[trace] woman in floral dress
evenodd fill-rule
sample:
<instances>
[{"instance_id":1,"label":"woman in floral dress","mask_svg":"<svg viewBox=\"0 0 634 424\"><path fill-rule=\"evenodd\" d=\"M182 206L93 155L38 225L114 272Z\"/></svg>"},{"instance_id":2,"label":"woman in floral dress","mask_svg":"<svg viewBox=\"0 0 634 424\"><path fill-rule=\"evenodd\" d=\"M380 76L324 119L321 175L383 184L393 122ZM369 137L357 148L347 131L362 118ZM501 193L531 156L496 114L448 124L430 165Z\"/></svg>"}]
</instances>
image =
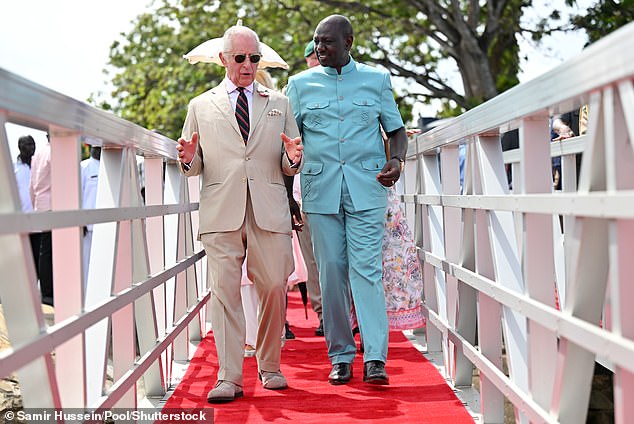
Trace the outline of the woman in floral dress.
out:
<instances>
[{"instance_id":1,"label":"woman in floral dress","mask_svg":"<svg viewBox=\"0 0 634 424\"><path fill-rule=\"evenodd\" d=\"M421 267L412 233L410 229L404 213L404 208L394 186L388 189L388 203L383 241L383 280L389 326L390 330L399 330L419 328L425 326L425 319L422 312L422 298L423 284Z\"/></svg>"}]
</instances>

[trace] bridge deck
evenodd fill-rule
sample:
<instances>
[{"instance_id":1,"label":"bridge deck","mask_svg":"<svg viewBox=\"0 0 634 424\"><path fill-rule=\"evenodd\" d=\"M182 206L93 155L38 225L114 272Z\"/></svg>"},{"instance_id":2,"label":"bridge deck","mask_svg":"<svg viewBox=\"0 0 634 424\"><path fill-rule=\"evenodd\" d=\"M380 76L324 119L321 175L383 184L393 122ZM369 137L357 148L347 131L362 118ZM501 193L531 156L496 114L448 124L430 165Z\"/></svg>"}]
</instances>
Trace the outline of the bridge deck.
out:
<instances>
[{"instance_id":1,"label":"bridge deck","mask_svg":"<svg viewBox=\"0 0 634 424\"><path fill-rule=\"evenodd\" d=\"M389 354L386 368L390 376L390 386L370 386L362 382L362 353L358 353L353 369L353 379L348 385L334 386L328 384L327 377L330 367L324 338L313 335L318 322L312 311L307 321L304 316L304 309L298 292L289 292L288 318L296 338L285 342L282 357L282 370L289 382L289 389L282 391L269 391L262 388L257 376L256 358L244 358L244 397L228 404L218 405L207 404L206 395L216 381L217 360L212 332L199 344L183 377L162 403L164 409L181 408L185 409L214 408L215 423L235 423L282 422L292 420L304 423L373 421L383 423L406 422L437 423L441 422L470 423L480 419L478 415L469 411L480 411L477 405L472 409L464 405L472 390L462 392L449 386L434 363L430 362L418 349L424 350L424 336L414 336L412 331L391 331L390 336Z\"/></svg>"}]
</instances>

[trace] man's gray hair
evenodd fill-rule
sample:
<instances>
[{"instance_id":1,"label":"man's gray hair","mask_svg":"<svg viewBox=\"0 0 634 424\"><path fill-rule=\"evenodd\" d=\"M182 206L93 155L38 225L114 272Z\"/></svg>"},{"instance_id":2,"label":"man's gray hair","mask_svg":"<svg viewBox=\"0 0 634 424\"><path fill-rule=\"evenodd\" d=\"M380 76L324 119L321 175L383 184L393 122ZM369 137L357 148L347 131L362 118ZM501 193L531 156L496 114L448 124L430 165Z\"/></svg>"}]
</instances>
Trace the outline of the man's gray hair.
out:
<instances>
[{"instance_id":1,"label":"man's gray hair","mask_svg":"<svg viewBox=\"0 0 634 424\"><path fill-rule=\"evenodd\" d=\"M232 50L233 38L237 35L248 35L254 38L257 42L259 47L260 40L257 33L248 27L239 24L231 27L226 30L223 36L223 52L231 52Z\"/></svg>"}]
</instances>

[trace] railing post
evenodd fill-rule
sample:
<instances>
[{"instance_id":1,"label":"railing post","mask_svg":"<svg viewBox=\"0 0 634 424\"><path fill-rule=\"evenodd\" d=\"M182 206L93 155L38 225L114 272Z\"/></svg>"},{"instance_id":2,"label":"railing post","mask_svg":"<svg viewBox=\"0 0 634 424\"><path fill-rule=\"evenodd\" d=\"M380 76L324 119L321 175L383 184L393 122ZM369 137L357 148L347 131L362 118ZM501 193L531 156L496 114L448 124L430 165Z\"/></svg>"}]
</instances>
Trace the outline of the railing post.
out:
<instances>
[{"instance_id":1,"label":"railing post","mask_svg":"<svg viewBox=\"0 0 634 424\"><path fill-rule=\"evenodd\" d=\"M93 236L85 302L86 308L95 306L111 296L114 288L115 274L118 264L118 242L120 227L118 221L93 224ZM103 395L108 359L108 347L111 342L110 329L111 324L110 319L104 319L86 330L85 334L86 342L86 363L91 365L87 370L86 378L87 406L91 406ZM119 207L122 194L123 160L123 150L118 148L102 148L101 155L96 204L96 208L112 208Z\"/></svg>"},{"instance_id":2,"label":"railing post","mask_svg":"<svg viewBox=\"0 0 634 424\"><path fill-rule=\"evenodd\" d=\"M134 301L134 328L140 356L144 355L155 346L158 336L156 312L151 292ZM143 220L135 219L130 222L131 228L131 257L132 261L131 278L133 284L144 280L150 275L149 254L147 241L147 229ZM135 152L131 150L128 154L127 168L128 193L125 200L125 206L139 207L143 205L140 189L139 172ZM143 375L144 388L146 396L162 396L165 392L165 387L162 375L161 358L154 362Z\"/></svg>"},{"instance_id":3,"label":"railing post","mask_svg":"<svg viewBox=\"0 0 634 424\"><path fill-rule=\"evenodd\" d=\"M459 195L460 187L459 170L458 145L448 145L440 148L440 174L442 177L441 186L443 195ZM443 207L444 235L444 256L451 262L457 262L460 249L460 235L461 231L460 218L461 214L459 209L447 207ZM446 282L447 322L450 327L455 328L458 311L458 282L456 277L446 274ZM447 368L448 373L455 382L456 373L456 359L457 349L449 340L447 344L448 351L446 352Z\"/></svg>"},{"instance_id":4,"label":"railing post","mask_svg":"<svg viewBox=\"0 0 634 424\"><path fill-rule=\"evenodd\" d=\"M164 251L165 247L164 240L164 229L163 216L146 218L146 233L150 275L154 274L164 269L165 263ZM164 163L162 157L144 157L144 172L145 202L147 206L163 204L163 192L164 178L163 171ZM152 294L154 307L157 333L158 338L165 336L166 322L165 287L161 285L154 289ZM167 387L168 366L171 355L169 350L162 353L161 358L161 388L157 386L153 388L146 387L146 394L153 396L162 395Z\"/></svg>"},{"instance_id":5,"label":"railing post","mask_svg":"<svg viewBox=\"0 0 634 424\"><path fill-rule=\"evenodd\" d=\"M46 326L42 311L40 293L37 286L37 279L33 262L28 234L0 234L0 244L3 248L3 252L0 256L0 296L9 338L14 347L28 342L45 331ZM49 408L62 406L52 357L50 352L16 371L20 385L24 407L29 408ZM5 127L7 118L0 112L0 213L12 213L21 210Z\"/></svg>"},{"instance_id":6,"label":"railing post","mask_svg":"<svg viewBox=\"0 0 634 424\"><path fill-rule=\"evenodd\" d=\"M568 291L564 312L584 320L591 324L599 325L602 315L609 270L608 266L610 247L610 224L607 220L598 218L578 218L575 223L573 236L575 251L572 258ZM594 368L595 354L589 350L563 337L560 340L556 379L556 387L552 408L563 424L570 424L585 421ZM606 157L614 142L613 135L609 134L614 124L611 91L605 98L600 91L592 94L590 101L591 112L584 155L580 174L578 191L584 194L606 190L608 182Z\"/></svg>"},{"instance_id":7,"label":"railing post","mask_svg":"<svg viewBox=\"0 0 634 424\"><path fill-rule=\"evenodd\" d=\"M447 290L444 272L426 261L423 265L424 277L424 289L425 301L427 308L437 313L446 325L448 320L447 311ZM428 205L423 209L424 229L424 249L441 258L445 258L444 245L444 221L441 205ZM440 172L437 154L422 155L422 168L423 194L430 195L436 195L441 193ZM427 347L429 352L442 352L445 367L448 363L446 345L448 340L443 340L441 332L432 325L427 325Z\"/></svg>"},{"instance_id":8,"label":"railing post","mask_svg":"<svg viewBox=\"0 0 634 424\"><path fill-rule=\"evenodd\" d=\"M82 236L80 227L59 228L52 231L53 276L55 311L55 321L60 322L81 312L83 303ZM61 128L51 127L49 131L51 154L51 210L81 209L80 164L80 146L78 133ZM58 381L64 381L60 386L62 405L67 406L85 405L84 383L85 371L83 343L83 335L79 335L56 348L55 368Z\"/></svg>"},{"instance_id":9,"label":"railing post","mask_svg":"<svg viewBox=\"0 0 634 424\"><path fill-rule=\"evenodd\" d=\"M186 220L183 214L165 216L166 256L166 265L172 265L185 256L186 252L185 246L187 241L185 229ZM181 272L166 283L168 327L178 320L185 313L187 306L187 272ZM166 203L172 203L177 204L183 202L187 198L186 189L186 182L183 178L178 168L180 164L175 163L168 163L166 168L165 199ZM189 357L188 334L180 334L174 342L174 361L187 361Z\"/></svg>"},{"instance_id":10,"label":"railing post","mask_svg":"<svg viewBox=\"0 0 634 424\"><path fill-rule=\"evenodd\" d=\"M553 235L555 230L559 235L559 217L544 214L526 213L524 217L524 250L524 273L529 296L555 309L555 297L556 291ZM518 187L523 194L540 193L551 193L553 189L550 164L550 140L548 124L548 117L546 113L523 120L519 134L521 158L522 188ZM529 344L528 367L529 373L530 389L534 399L545 410L549 409L553 391L558 339L554 332L530 320L528 324Z\"/></svg>"},{"instance_id":11,"label":"railing post","mask_svg":"<svg viewBox=\"0 0 634 424\"><path fill-rule=\"evenodd\" d=\"M515 235L515 225L512 211L486 211L486 227L489 234L489 247L493 268L485 275L507 288L521 294L525 292L517 241ZM502 310L502 322L510 379L524 391L528 391L527 350L527 340L526 319L519 312L503 305ZM500 137L496 136L479 136L476 142L482 193L486 195L499 195L508 194L508 188L501 148ZM520 422L526 422L524 417L520 416ZM487 326L482 321L480 326ZM480 304L482 310L484 305Z\"/></svg>"},{"instance_id":12,"label":"railing post","mask_svg":"<svg viewBox=\"0 0 634 424\"><path fill-rule=\"evenodd\" d=\"M623 219L617 221L614 229L616 233L613 246L618 246L618 254L611 257L610 267L615 270L611 275L611 297L613 316L613 330L618 334L629 339L634 339L634 308L630 307L630 300L634 298L634 285L630 282L634 273L634 242L634 221ZM617 189L634 189L634 176L631 171L631 164L634 160L634 150L631 145L634 138L634 84L630 81L621 81L618 86L618 95L615 107L615 153L612 158L616 166L612 170L617 178L618 183L612 188ZM634 373L621 367L616 367L614 380L615 414L615 423L624 424L634 416Z\"/></svg>"}]
</instances>

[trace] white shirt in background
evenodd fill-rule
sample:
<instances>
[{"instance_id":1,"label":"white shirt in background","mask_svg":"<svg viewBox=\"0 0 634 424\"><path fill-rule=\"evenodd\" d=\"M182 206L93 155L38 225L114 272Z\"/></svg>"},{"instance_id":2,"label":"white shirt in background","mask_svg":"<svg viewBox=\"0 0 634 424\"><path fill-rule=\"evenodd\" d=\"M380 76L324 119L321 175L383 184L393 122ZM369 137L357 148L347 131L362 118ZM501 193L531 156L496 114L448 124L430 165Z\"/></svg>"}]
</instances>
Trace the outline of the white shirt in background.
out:
<instances>
[{"instance_id":1,"label":"white shirt in background","mask_svg":"<svg viewBox=\"0 0 634 424\"><path fill-rule=\"evenodd\" d=\"M22 212L32 212L33 208L30 192L31 168L26 164L22 162L18 159L14 165L14 171L21 203Z\"/></svg>"},{"instance_id":2,"label":"white shirt in background","mask_svg":"<svg viewBox=\"0 0 634 424\"><path fill-rule=\"evenodd\" d=\"M82 209L94 209L96 206L96 202L97 186L99 173L100 161L91 157L81 162ZM92 224L87 226L88 231L92 231Z\"/></svg>"}]
</instances>

